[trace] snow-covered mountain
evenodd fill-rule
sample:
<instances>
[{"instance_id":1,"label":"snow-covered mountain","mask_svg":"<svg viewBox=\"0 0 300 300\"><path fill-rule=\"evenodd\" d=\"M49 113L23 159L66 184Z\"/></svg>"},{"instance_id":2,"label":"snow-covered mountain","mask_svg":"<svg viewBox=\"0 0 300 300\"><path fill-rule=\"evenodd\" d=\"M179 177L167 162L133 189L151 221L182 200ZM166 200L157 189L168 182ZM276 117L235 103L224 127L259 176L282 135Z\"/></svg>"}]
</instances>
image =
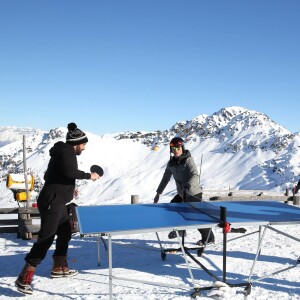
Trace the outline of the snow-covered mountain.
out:
<instances>
[{"instance_id":1,"label":"snow-covered mountain","mask_svg":"<svg viewBox=\"0 0 300 300\"><path fill-rule=\"evenodd\" d=\"M190 150L201 173L201 186L205 189L228 189L228 187L239 189L258 189L279 191L283 190L299 180L300 166L300 133L293 134L273 121L262 113L240 107L227 107L211 115L200 115L189 121L178 122L168 130L151 132L128 132L99 136L87 132L89 141L83 154L78 157L79 167L87 172L92 164L99 164L104 168L105 174L103 178L97 182L83 181L78 181L81 196L79 200L88 205L99 202L130 203L130 195L139 194L142 202L152 202L157 187L159 183L170 154L168 143L173 136L182 136L186 142L186 148ZM27 166L34 175L36 180L36 193L40 188L43 182L43 175L49 159L49 150L56 141L65 140L67 129L61 127L45 132L35 129L26 129L11 127L0 127L0 174L2 181L0 185L0 203L13 204L12 193L6 189L5 184L6 175L10 172L21 172L23 155L22 150L22 135L26 133ZM175 193L175 184L171 181L165 191L165 198Z\"/></svg>"},{"instance_id":2,"label":"snow-covered mountain","mask_svg":"<svg viewBox=\"0 0 300 300\"><path fill-rule=\"evenodd\" d=\"M23 135L32 135L39 131L38 129L28 128L19 128L15 126L11 126L1 127L0 125L0 147L1 147L12 142L19 140L23 138Z\"/></svg>"}]
</instances>

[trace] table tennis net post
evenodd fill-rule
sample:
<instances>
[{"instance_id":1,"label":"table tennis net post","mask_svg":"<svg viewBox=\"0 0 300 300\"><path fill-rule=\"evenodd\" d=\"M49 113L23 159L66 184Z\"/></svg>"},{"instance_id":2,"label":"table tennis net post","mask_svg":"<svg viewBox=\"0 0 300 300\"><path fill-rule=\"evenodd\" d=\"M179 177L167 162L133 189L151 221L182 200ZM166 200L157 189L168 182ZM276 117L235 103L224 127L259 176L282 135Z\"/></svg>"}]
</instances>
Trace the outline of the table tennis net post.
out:
<instances>
[{"instance_id":1,"label":"table tennis net post","mask_svg":"<svg viewBox=\"0 0 300 300\"><path fill-rule=\"evenodd\" d=\"M214 219L219 222L222 222L224 219L224 212L222 212L221 207L211 204L193 195L192 195L185 190L183 192L183 202L187 203L195 209L202 213L203 213Z\"/></svg>"}]
</instances>

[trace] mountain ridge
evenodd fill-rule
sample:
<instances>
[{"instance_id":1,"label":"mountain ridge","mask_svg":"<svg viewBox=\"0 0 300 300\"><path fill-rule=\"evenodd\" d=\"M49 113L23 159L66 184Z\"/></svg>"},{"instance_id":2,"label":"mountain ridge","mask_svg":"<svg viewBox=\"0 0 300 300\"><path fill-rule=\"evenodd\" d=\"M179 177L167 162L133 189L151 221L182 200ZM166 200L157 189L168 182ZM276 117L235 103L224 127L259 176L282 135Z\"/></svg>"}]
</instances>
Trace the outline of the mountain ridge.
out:
<instances>
[{"instance_id":1,"label":"mountain ridge","mask_svg":"<svg viewBox=\"0 0 300 300\"><path fill-rule=\"evenodd\" d=\"M104 166L107 171L103 180L102 191L93 189L90 182L79 183L86 192L86 199L89 193L95 198L104 198L108 201L118 201L138 189L139 193L150 201L149 194L153 195L162 175L169 156L169 140L175 136L183 137L194 158L196 164L202 171L201 185L205 188L225 188L229 186L239 189L249 189L282 190L299 180L300 166L300 137L299 133L294 134L276 123L265 114L237 106L220 109L211 115L200 114L191 120L177 122L169 129L150 132L123 132L110 135L98 136L88 132L89 140L86 152L82 156L78 157L79 167L88 171L91 164L97 163ZM22 133L27 132L27 163L29 170L35 175L37 186L37 194L43 182L43 173L46 169L49 158L48 152L55 142L65 139L67 129L63 127L52 129L48 132L36 129L9 128L9 132L15 130L19 133L7 143L0 147L1 189L5 189L4 183L7 172L22 172ZM172 181L166 190L167 195L175 192L175 187ZM5 132L5 127L0 127L0 134Z\"/></svg>"}]
</instances>

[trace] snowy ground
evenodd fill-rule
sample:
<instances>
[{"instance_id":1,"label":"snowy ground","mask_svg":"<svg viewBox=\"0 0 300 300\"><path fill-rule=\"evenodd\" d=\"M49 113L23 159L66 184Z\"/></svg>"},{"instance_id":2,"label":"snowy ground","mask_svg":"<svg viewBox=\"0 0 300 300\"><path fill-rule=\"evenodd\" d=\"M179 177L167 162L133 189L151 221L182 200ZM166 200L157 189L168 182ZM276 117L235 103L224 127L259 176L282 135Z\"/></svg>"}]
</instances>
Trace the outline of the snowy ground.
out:
<instances>
[{"instance_id":1,"label":"snowy ground","mask_svg":"<svg viewBox=\"0 0 300 300\"><path fill-rule=\"evenodd\" d=\"M151 281L152 285L126 281L114 280L113 291L115 299L137 300L146 299L152 300L189 299L192 289L184 289L159 286L159 282L166 284L183 285L192 285L182 254L167 254L167 259L163 261L160 255L158 242L154 233L149 233L114 237L113 256L114 275L129 278ZM101 267L97 262L97 238L82 238L76 233L70 243L69 258L69 266L79 270L79 275L70 279L50 279L49 275L52 263L51 258L53 247L49 250L47 257L38 268L33 282L34 292L33 296L24 296L32 299L109 299L108 259L103 243L101 243ZM204 292L195 299L269 299L300 299L300 265L288 271L272 276L254 284L250 295L246 297L242 293L245 288L232 288L229 294L224 294L219 298L213 298L208 292ZM18 299L24 295L17 292L14 286L14 282L24 263L24 257L29 250L33 242L17 239L15 234L1 234L0 239L0 299ZM300 255L299 243L284 236L271 231L267 231L260 256L254 271L253 279L291 265L295 265ZM228 283L244 282L248 277L256 251L258 243L258 234L246 235L259 229L254 227L246 227L246 234L238 233L229 233L227 272ZM222 279L222 236L221 229L215 230L216 244L208 246L200 261ZM198 286L211 286L214 280L195 264L191 262L194 278ZM300 237L300 225L285 225L276 227L296 237ZM190 230L186 240L188 245L194 245L199 238L199 232ZM164 247L171 247L175 245L175 240L168 240L166 231L159 234Z\"/></svg>"}]
</instances>

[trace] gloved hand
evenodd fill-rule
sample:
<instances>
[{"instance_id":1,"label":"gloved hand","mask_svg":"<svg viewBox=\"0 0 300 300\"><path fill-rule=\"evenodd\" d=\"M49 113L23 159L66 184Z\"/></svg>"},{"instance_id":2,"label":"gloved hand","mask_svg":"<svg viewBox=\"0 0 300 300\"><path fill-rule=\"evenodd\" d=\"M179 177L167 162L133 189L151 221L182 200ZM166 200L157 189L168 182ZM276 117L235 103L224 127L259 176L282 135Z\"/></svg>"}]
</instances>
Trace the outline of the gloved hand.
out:
<instances>
[{"instance_id":1,"label":"gloved hand","mask_svg":"<svg viewBox=\"0 0 300 300\"><path fill-rule=\"evenodd\" d=\"M183 190L184 188L187 192L191 187L190 183L186 183L183 188Z\"/></svg>"}]
</instances>

